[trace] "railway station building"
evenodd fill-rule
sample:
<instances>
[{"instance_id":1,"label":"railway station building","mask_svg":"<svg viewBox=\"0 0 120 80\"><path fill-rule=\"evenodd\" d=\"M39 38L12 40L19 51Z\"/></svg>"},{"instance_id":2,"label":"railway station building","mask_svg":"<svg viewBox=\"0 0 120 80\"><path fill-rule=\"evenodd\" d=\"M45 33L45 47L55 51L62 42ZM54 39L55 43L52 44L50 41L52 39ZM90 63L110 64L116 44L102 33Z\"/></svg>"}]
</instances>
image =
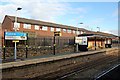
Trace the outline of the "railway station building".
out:
<instances>
[{"instance_id":1,"label":"railway station building","mask_svg":"<svg viewBox=\"0 0 120 80\"><path fill-rule=\"evenodd\" d=\"M96 32L87 30L83 28L79 28L72 26L65 25L59 24L48 22L37 20L29 19L18 17L17 18L17 27L20 28L16 31L21 32L23 32L28 33L28 37L31 38L32 36L32 38L47 37L52 37L54 36L54 32L59 31L61 32L63 38L64 37L66 38L69 37L75 38L73 37L77 36L77 34L81 35L82 34L96 34L96 35L100 34L107 37L112 37L110 36L114 37L114 35L106 33L100 32ZM5 40L3 40L4 38L4 32L14 31L15 21L15 16L12 16L6 15L2 23L2 42ZM94 42L91 42L91 44L94 44Z\"/></svg>"},{"instance_id":2,"label":"railway station building","mask_svg":"<svg viewBox=\"0 0 120 80\"><path fill-rule=\"evenodd\" d=\"M29 19L18 17L17 18L17 27L20 28L16 31L21 32L28 33L28 37L29 39L25 41L20 40L18 44L17 42L17 47L18 51L17 51L19 58L25 56L26 52L29 53L29 56L37 56L47 54L53 54L53 49L55 45L56 53L72 53L76 51L75 48L76 46L75 41L75 37L79 35L89 34L100 35L105 37L114 37L114 35L106 33L90 31L83 28L79 28L72 26L65 25L59 24L48 22L37 20ZM2 46L5 50L4 51L8 54L4 54L8 57L10 57L10 55L13 55L14 51L14 42L11 40L5 40L4 37L4 32L14 32L15 20L15 16L12 16L6 15L2 23ZM87 48L92 46L94 50L95 44L94 46L95 42L94 37L93 38L89 38L88 36L88 41L89 41L86 47ZM100 46L104 45L104 41L106 40L102 39L97 40L99 41L96 41L96 46ZM55 31L60 31L62 35L61 37L56 37L54 40L54 32L57 32ZM52 42L56 41L55 42L55 43ZM80 44L79 47L81 47ZM27 47L28 51L26 49Z\"/></svg>"},{"instance_id":3,"label":"railway station building","mask_svg":"<svg viewBox=\"0 0 120 80\"><path fill-rule=\"evenodd\" d=\"M76 36L77 33L80 34L82 34L90 31L87 30L82 28L78 28L78 32L77 31L77 27L70 26L59 24L48 22L41 21L37 20L29 19L17 17L17 27L20 29L17 31L22 32L27 32L29 37L33 37L44 36L53 36L55 31L60 31L62 35L62 37L71 37ZM2 26L3 32L8 31L14 31L13 27L14 29L15 20L15 16L10 16L6 15L3 21Z\"/></svg>"}]
</instances>

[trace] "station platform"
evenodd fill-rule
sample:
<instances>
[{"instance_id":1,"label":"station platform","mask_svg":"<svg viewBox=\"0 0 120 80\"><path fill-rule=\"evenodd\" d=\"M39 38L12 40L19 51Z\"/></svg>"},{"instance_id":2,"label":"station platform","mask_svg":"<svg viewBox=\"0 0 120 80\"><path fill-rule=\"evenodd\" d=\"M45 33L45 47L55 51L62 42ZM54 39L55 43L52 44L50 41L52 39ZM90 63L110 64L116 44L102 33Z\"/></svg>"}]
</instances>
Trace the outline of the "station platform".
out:
<instances>
[{"instance_id":1,"label":"station platform","mask_svg":"<svg viewBox=\"0 0 120 80\"><path fill-rule=\"evenodd\" d=\"M70 54L58 55L54 55L47 57L37 58L22 60L24 61L17 60L13 62L3 63L0 64L0 69L4 69L9 68L22 66L34 64L40 63L44 63L47 62L60 60L65 59L69 59L70 58L83 56L92 55L100 53L105 52L109 50L114 50L119 48L106 48L104 49L92 51L90 51L75 53Z\"/></svg>"}]
</instances>

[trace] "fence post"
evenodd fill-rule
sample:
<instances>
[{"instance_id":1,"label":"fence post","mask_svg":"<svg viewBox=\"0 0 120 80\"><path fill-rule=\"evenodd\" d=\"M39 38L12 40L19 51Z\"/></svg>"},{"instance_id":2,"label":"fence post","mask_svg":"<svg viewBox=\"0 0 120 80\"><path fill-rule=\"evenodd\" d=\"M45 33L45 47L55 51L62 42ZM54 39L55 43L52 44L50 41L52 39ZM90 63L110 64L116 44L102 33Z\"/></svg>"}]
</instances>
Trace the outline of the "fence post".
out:
<instances>
[{"instance_id":1,"label":"fence post","mask_svg":"<svg viewBox=\"0 0 120 80\"><path fill-rule=\"evenodd\" d=\"M103 38L101 38L101 42L101 46L104 46L102 44L103 44L102 40L103 42Z\"/></svg>"},{"instance_id":2,"label":"fence post","mask_svg":"<svg viewBox=\"0 0 120 80\"><path fill-rule=\"evenodd\" d=\"M59 37L58 36L58 46L60 43Z\"/></svg>"},{"instance_id":3,"label":"fence post","mask_svg":"<svg viewBox=\"0 0 120 80\"><path fill-rule=\"evenodd\" d=\"M26 45L26 59L28 55L28 45Z\"/></svg>"},{"instance_id":4,"label":"fence post","mask_svg":"<svg viewBox=\"0 0 120 80\"><path fill-rule=\"evenodd\" d=\"M55 56L55 44L56 46L55 41L55 37L54 35L53 43L54 47L53 45L53 53Z\"/></svg>"},{"instance_id":5,"label":"fence post","mask_svg":"<svg viewBox=\"0 0 120 80\"><path fill-rule=\"evenodd\" d=\"M5 44L3 47L4 50L3 54L3 58L5 61Z\"/></svg>"},{"instance_id":6,"label":"fence post","mask_svg":"<svg viewBox=\"0 0 120 80\"><path fill-rule=\"evenodd\" d=\"M6 48L5 50L6 45L5 34L7 32L4 32L4 47L3 45L4 50L3 54L3 58L5 61L5 56Z\"/></svg>"},{"instance_id":7,"label":"fence post","mask_svg":"<svg viewBox=\"0 0 120 80\"><path fill-rule=\"evenodd\" d=\"M46 42L44 37L44 47L45 45L46 47L46 43L45 42Z\"/></svg>"},{"instance_id":8,"label":"fence post","mask_svg":"<svg viewBox=\"0 0 120 80\"><path fill-rule=\"evenodd\" d=\"M74 52L76 52L76 48L75 37L74 38Z\"/></svg>"},{"instance_id":9,"label":"fence post","mask_svg":"<svg viewBox=\"0 0 120 80\"><path fill-rule=\"evenodd\" d=\"M95 51L96 49L96 36L95 38Z\"/></svg>"},{"instance_id":10,"label":"fence post","mask_svg":"<svg viewBox=\"0 0 120 80\"><path fill-rule=\"evenodd\" d=\"M26 45L26 59L28 56L28 34L27 32L27 36Z\"/></svg>"}]
</instances>

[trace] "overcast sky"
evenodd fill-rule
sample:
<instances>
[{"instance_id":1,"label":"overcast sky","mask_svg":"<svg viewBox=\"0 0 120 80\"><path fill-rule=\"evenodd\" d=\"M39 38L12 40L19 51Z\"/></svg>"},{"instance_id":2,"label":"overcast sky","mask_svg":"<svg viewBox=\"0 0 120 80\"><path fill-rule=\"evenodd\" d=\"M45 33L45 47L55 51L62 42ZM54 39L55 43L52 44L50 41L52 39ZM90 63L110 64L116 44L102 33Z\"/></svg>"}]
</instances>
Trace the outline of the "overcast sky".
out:
<instances>
[{"instance_id":1,"label":"overcast sky","mask_svg":"<svg viewBox=\"0 0 120 80\"><path fill-rule=\"evenodd\" d=\"M16 16L16 14L17 12L17 16L33 19L46 21L53 22L60 24L68 25L72 26L81 27L89 30L98 31L97 27L100 27L100 30L104 32L110 32L108 33L118 34L118 0L105 0L101 2L95 2L95 0L90 0L92 1L86 0L84 0L84 2L81 0L0 0L0 22L2 23L3 20L5 15L9 15ZM16 11L17 7L22 7L22 10L16 12ZM82 25L78 24L82 22L83 23Z\"/></svg>"}]
</instances>

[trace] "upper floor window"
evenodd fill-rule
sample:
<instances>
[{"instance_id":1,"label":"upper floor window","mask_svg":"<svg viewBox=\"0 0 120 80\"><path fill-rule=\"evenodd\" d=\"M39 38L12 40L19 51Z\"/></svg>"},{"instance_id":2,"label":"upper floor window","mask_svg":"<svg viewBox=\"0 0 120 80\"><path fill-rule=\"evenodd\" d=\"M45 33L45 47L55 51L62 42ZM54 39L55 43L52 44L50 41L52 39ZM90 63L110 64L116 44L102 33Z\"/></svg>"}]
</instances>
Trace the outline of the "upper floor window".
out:
<instances>
[{"instance_id":1,"label":"upper floor window","mask_svg":"<svg viewBox=\"0 0 120 80\"><path fill-rule=\"evenodd\" d=\"M42 30L47 31L48 27L46 26L42 26Z\"/></svg>"},{"instance_id":2,"label":"upper floor window","mask_svg":"<svg viewBox=\"0 0 120 80\"><path fill-rule=\"evenodd\" d=\"M76 34L76 32L77 31L73 30L73 34Z\"/></svg>"},{"instance_id":3,"label":"upper floor window","mask_svg":"<svg viewBox=\"0 0 120 80\"><path fill-rule=\"evenodd\" d=\"M31 24L24 24L23 28L27 29L31 29Z\"/></svg>"},{"instance_id":4,"label":"upper floor window","mask_svg":"<svg viewBox=\"0 0 120 80\"><path fill-rule=\"evenodd\" d=\"M79 35L80 33L80 31L76 31L76 34Z\"/></svg>"},{"instance_id":5,"label":"upper floor window","mask_svg":"<svg viewBox=\"0 0 120 80\"><path fill-rule=\"evenodd\" d=\"M39 26L37 25L35 25L35 30L39 30Z\"/></svg>"},{"instance_id":6,"label":"upper floor window","mask_svg":"<svg viewBox=\"0 0 120 80\"><path fill-rule=\"evenodd\" d=\"M66 33L66 29L62 29L64 30L62 31Z\"/></svg>"},{"instance_id":7,"label":"upper floor window","mask_svg":"<svg viewBox=\"0 0 120 80\"><path fill-rule=\"evenodd\" d=\"M55 28L51 27L51 31L54 31L54 29Z\"/></svg>"},{"instance_id":8,"label":"upper floor window","mask_svg":"<svg viewBox=\"0 0 120 80\"><path fill-rule=\"evenodd\" d=\"M81 31L81 35L82 34L85 32Z\"/></svg>"},{"instance_id":9,"label":"upper floor window","mask_svg":"<svg viewBox=\"0 0 120 80\"><path fill-rule=\"evenodd\" d=\"M71 30L69 29L66 31L69 33L71 33Z\"/></svg>"},{"instance_id":10,"label":"upper floor window","mask_svg":"<svg viewBox=\"0 0 120 80\"><path fill-rule=\"evenodd\" d=\"M61 31L61 29L60 28L56 28L56 31Z\"/></svg>"},{"instance_id":11,"label":"upper floor window","mask_svg":"<svg viewBox=\"0 0 120 80\"><path fill-rule=\"evenodd\" d=\"M14 22L14 27L20 28L20 23L18 23Z\"/></svg>"}]
</instances>

